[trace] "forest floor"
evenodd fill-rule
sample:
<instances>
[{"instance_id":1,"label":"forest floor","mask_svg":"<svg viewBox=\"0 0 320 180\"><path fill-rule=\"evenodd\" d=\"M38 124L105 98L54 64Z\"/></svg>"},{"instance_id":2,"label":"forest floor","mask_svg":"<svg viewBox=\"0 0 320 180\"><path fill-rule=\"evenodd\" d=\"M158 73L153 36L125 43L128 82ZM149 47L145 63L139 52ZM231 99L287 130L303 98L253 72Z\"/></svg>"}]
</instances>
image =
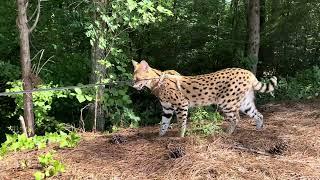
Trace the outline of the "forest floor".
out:
<instances>
[{"instance_id":1,"label":"forest floor","mask_svg":"<svg viewBox=\"0 0 320 180\"><path fill-rule=\"evenodd\" d=\"M320 179L320 101L314 101L294 103L290 102L264 105L259 108L265 118L265 129L261 131L256 131L252 120L246 117L242 118L234 134L230 135L222 133L206 137L188 136L184 138L178 138L177 128L173 128L165 137L158 137L158 126L123 130L117 133L125 137L127 141L121 144L115 144L109 143L112 135L87 133L81 134L82 140L76 148L70 149L57 149L56 157L66 165L66 172L51 179L183 179L312 179ZM18 152L9 154L4 160L0 160L0 179L32 179L35 171L39 169L37 158L39 154L51 150L50 149L39 151ZM179 158L170 158L169 153L170 149L180 146L184 149L185 155ZM20 162L27 159L29 166L21 169ZM224 127L228 124L224 123Z\"/></svg>"}]
</instances>

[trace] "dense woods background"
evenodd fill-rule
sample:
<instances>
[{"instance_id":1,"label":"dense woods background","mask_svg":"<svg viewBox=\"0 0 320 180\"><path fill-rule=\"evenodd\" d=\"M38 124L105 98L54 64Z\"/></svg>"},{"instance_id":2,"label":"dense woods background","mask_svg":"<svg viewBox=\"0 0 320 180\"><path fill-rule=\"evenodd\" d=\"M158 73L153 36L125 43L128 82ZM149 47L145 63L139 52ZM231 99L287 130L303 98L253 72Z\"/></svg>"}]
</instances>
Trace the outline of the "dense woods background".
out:
<instances>
[{"instance_id":1,"label":"dense woods background","mask_svg":"<svg viewBox=\"0 0 320 180\"><path fill-rule=\"evenodd\" d=\"M41 1L41 12L37 26L30 34L30 46L33 80L33 86L39 88L74 85L121 80L130 80L132 70L131 59L140 60L145 59L154 67L161 70L174 69L184 75L191 75L211 72L228 67L239 67L251 69L257 60L248 55L248 23L250 8L248 0L178 0L141 1L129 0L125 1L69 0ZM257 72L259 78L270 75L275 75L280 78L279 85L274 98L267 96L258 96L258 101L262 103L272 100L297 100L317 97L320 87L320 70L318 66L320 61L320 2L316 0L260 0L260 36ZM117 84L104 88L78 89L69 91L33 93L36 133L40 133L66 128L64 122L78 127L82 125L79 119L82 110L86 129L110 130L122 126L133 126L159 123L160 109L155 97L147 91L138 92L127 86ZM16 25L17 5L14 0L1 0L0 8L0 92L21 90L21 78L19 32ZM4 134L20 130L19 116L23 114L22 95L9 97L0 96L0 134L3 141ZM38 1L29 0L28 9L28 16L33 23ZM100 99L99 103L95 104L99 111L97 115L93 112L95 99ZM93 116L97 116L97 126L93 127Z\"/></svg>"}]
</instances>

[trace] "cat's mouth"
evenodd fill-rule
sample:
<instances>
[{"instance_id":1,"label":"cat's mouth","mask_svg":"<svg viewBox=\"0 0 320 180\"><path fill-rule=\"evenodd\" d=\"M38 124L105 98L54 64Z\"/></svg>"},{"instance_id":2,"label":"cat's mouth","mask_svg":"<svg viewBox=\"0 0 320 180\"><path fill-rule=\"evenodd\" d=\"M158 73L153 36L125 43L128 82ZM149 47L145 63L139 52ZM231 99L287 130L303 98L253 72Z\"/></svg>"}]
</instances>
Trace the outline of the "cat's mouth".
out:
<instances>
[{"instance_id":1,"label":"cat's mouth","mask_svg":"<svg viewBox=\"0 0 320 180\"><path fill-rule=\"evenodd\" d=\"M141 81L135 81L133 85L134 88L138 90L142 90L144 86L145 87L147 85L148 81L144 80L139 80Z\"/></svg>"}]
</instances>

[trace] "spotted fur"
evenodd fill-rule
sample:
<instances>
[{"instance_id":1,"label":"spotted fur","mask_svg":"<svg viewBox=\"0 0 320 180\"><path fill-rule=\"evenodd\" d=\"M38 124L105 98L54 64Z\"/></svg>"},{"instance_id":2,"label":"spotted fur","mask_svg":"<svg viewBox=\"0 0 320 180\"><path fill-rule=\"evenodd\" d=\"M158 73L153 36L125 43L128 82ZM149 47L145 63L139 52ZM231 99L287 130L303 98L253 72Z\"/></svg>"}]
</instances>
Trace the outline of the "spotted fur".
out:
<instances>
[{"instance_id":1,"label":"spotted fur","mask_svg":"<svg viewBox=\"0 0 320 180\"><path fill-rule=\"evenodd\" d=\"M186 129L188 110L189 107L198 106L203 106L215 104L219 106L226 118L231 123L227 133L233 133L239 121L239 111L240 111L255 119L256 123L256 129L259 130L263 128L263 116L256 108L254 101L254 91L265 93L272 92L277 85L277 77L272 77L269 83L263 83L258 81L254 74L247 70L236 68L230 68L221 70L213 73L195 76L183 76L173 70L165 71L161 71L151 68L146 61L141 61L140 63L133 61L134 71L133 75L134 81L133 87L140 90L144 87L151 89L152 93L158 97L161 103L163 112L161 123L160 134L161 136L165 134L168 129L172 117L175 112L178 122L180 125L180 136L183 137L185 133Z\"/></svg>"}]
</instances>

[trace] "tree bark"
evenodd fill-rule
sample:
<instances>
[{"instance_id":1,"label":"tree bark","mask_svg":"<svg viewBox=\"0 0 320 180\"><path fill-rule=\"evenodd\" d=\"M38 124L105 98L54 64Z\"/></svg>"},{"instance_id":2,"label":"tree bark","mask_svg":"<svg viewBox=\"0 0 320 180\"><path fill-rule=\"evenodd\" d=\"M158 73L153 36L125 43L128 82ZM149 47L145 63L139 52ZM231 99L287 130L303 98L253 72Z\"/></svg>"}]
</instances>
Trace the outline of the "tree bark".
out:
<instances>
[{"instance_id":1,"label":"tree bark","mask_svg":"<svg viewBox=\"0 0 320 180\"><path fill-rule=\"evenodd\" d=\"M231 34L233 55L234 56L236 55L237 47L239 45L237 45L239 30L238 31L239 13L238 15L239 9L239 0L232 0L231 5L230 11L231 10L230 14L232 14L232 27Z\"/></svg>"},{"instance_id":2,"label":"tree bark","mask_svg":"<svg viewBox=\"0 0 320 180\"><path fill-rule=\"evenodd\" d=\"M101 83L103 77L105 76L106 72L106 68L98 62L100 60L105 58L105 51L98 46L98 40L95 40L94 45L92 48L92 66L93 64L91 78L91 83ZM94 117L93 131L104 131L105 129L105 119L104 112L102 106L102 102L104 90L104 86L98 86L96 90L95 104L94 109L91 108L92 113L94 114L93 119Z\"/></svg>"},{"instance_id":3,"label":"tree bark","mask_svg":"<svg viewBox=\"0 0 320 180\"><path fill-rule=\"evenodd\" d=\"M22 78L23 90L32 90L32 81L30 77L31 73L31 67L32 69L30 57L29 36L30 31L28 26L27 13L28 0L17 0L18 12L17 24L20 32L20 57L22 72ZM23 95L24 99L24 119L26 126L27 134L29 137L34 135L35 132L34 127L34 117L33 110L32 93L26 93Z\"/></svg>"},{"instance_id":4,"label":"tree bark","mask_svg":"<svg viewBox=\"0 0 320 180\"><path fill-rule=\"evenodd\" d=\"M105 77L106 71L106 67L100 63L99 64L99 60L104 59L105 59L106 55L106 53L105 49L101 49L99 46L99 38L95 37L93 45L91 51L92 69L91 76L91 83L101 83L102 79ZM105 113L102 107L102 102L104 90L104 87L100 86L96 88L96 95L95 99L94 108L91 108L91 113L89 113L93 115L93 131L104 131L105 129ZM94 12L93 18L93 22L97 21L100 22L101 27L102 29L106 28L106 26L99 16L98 12ZM104 5L100 3L108 3L106 2L100 2L98 1L94 3L99 6ZM103 34L98 35L103 37Z\"/></svg>"},{"instance_id":5,"label":"tree bark","mask_svg":"<svg viewBox=\"0 0 320 180\"><path fill-rule=\"evenodd\" d=\"M264 39L266 32L265 34L266 30L266 0L260 0L260 37L259 50L259 54L258 56L259 62L262 62L264 66L262 71L258 71L257 73L259 73L258 76L261 75L263 75L263 71L266 70L267 67L265 65L266 60L265 56L266 48L267 50L266 44L265 37Z\"/></svg>"},{"instance_id":6,"label":"tree bark","mask_svg":"<svg viewBox=\"0 0 320 180\"><path fill-rule=\"evenodd\" d=\"M257 68L259 51L260 39L260 0L249 0L248 13L248 41L247 56L251 59L253 60L252 68L251 71L255 74L256 74Z\"/></svg>"}]
</instances>

